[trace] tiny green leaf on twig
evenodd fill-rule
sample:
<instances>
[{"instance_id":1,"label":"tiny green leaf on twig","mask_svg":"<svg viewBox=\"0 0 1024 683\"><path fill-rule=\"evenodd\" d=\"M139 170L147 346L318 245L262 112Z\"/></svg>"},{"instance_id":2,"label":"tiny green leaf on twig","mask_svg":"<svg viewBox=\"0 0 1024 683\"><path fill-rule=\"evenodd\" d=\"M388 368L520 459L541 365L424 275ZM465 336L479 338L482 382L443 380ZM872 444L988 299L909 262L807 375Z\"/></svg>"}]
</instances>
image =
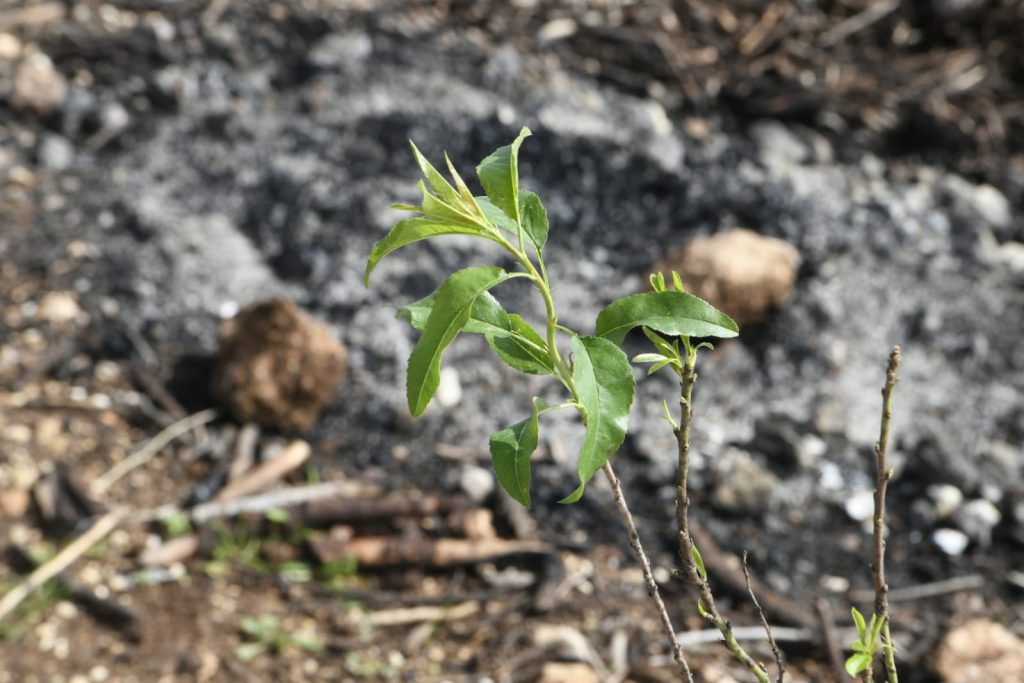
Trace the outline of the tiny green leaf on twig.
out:
<instances>
[{"instance_id":1,"label":"tiny green leaf on twig","mask_svg":"<svg viewBox=\"0 0 1024 683\"><path fill-rule=\"evenodd\" d=\"M650 328L662 334L699 337L735 337L738 333L738 327L733 320L704 300L683 292L662 291L637 294L614 301L602 310L597 319L597 335L620 344L631 329L642 326Z\"/></svg>"},{"instance_id":2,"label":"tiny green leaf on twig","mask_svg":"<svg viewBox=\"0 0 1024 683\"><path fill-rule=\"evenodd\" d=\"M635 383L628 359L614 343L599 337L573 337L571 345L575 360L572 375L578 398L587 415L584 441L579 454L578 469L580 484L576 490L560 502L571 503L579 500L588 482L622 444L628 428L629 411L633 400Z\"/></svg>"},{"instance_id":3,"label":"tiny green leaf on twig","mask_svg":"<svg viewBox=\"0 0 1024 683\"><path fill-rule=\"evenodd\" d=\"M413 416L421 415L434 395L440 380L440 363L443 352L470 320L473 306L480 295L510 277L503 269L495 267L480 267L461 270L450 276L438 291L433 308L425 324L422 334L409 359L407 378L407 394L409 409Z\"/></svg>"},{"instance_id":4,"label":"tiny green leaf on twig","mask_svg":"<svg viewBox=\"0 0 1024 683\"><path fill-rule=\"evenodd\" d=\"M870 667L873 659L873 655L863 652L856 652L845 661L845 668L848 674L855 678Z\"/></svg>"},{"instance_id":5,"label":"tiny green leaf on twig","mask_svg":"<svg viewBox=\"0 0 1024 683\"><path fill-rule=\"evenodd\" d=\"M692 548L692 556L699 576L702 581L707 581L707 572L700 553L695 544Z\"/></svg>"}]
</instances>

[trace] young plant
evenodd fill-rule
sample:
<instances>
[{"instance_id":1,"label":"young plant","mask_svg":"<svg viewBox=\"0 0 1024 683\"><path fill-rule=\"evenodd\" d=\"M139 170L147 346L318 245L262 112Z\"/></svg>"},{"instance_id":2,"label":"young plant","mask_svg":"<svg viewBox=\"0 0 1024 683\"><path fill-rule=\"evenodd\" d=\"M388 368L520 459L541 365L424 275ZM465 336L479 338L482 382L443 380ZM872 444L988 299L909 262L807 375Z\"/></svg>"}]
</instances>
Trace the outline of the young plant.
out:
<instances>
[{"instance_id":1,"label":"young plant","mask_svg":"<svg viewBox=\"0 0 1024 683\"><path fill-rule=\"evenodd\" d=\"M492 242L515 260L519 270L510 273L499 267L473 267L455 272L432 294L401 309L400 314L422 333L409 358L407 377L407 401L413 417L423 414L438 387L443 353L460 333L483 334L499 359L522 373L553 376L566 390L566 401L552 406L535 397L528 417L490 436L490 450L497 479L510 496L528 508L531 503L531 457L539 442L540 416L554 409L576 409L585 428L577 460L578 485L559 502L572 504L581 498L587 484L600 469L606 474L641 568L677 661L687 680L693 680L663 603L619 483L609 461L624 441L636 385L629 360L619 346L629 331L638 328L658 340L659 358L652 358L656 368L671 365L680 372L692 371L698 347L691 346L690 337L735 337L738 333L737 323L705 301L683 291L677 274L675 292L662 287L611 302L597 317L595 334L583 335L559 323L543 252L550 229L546 212L537 194L519 187L517 151L531 132L525 127L511 144L500 148L481 162L476 172L486 195L475 196L446 156L451 183L412 145L413 154L427 182L420 181L422 204L394 206L417 215L398 222L373 249L366 267L366 285L381 259L397 249L422 240L445 235L467 235ZM520 277L531 283L545 303L546 319L543 330L537 330L517 314L507 312L492 293L497 286ZM680 338L671 344L660 335ZM680 342L687 353L683 361Z\"/></svg>"},{"instance_id":2,"label":"young plant","mask_svg":"<svg viewBox=\"0 0 1024 683\"><path fill-rule=\"evenodd\" d=\"M236 657L243 662L247 662L266 652L278 654L291 647L312 653L319 652L323 647L323 643L316 635L307 633L290 633L284 626L278 617L267 613L256 618L246 617L241 621L240 628L247 640L238 646L235 651Z\"/></svg>"},{"instance_id":3,"label":"young plant","mask_svg":"<svg viewBox=\"0 0 1024 683\"><path fill-rule=\"evenodd\" d=\"M846 662L846 670L852 676L868 683L873 680L873 668L876 654L881 652L886 674L886 683L898 683L898 676L895 664L895 647L891 637L888 603L888 587L885 576L885 501L888 484L894 474L887 461L893 393L898 380L898 369L901 358L901 349L897 345L890 353L884 386L882 390L882 414L879 438L875 446L875 482L873 528L873 576L875 592L874 610L869 624L865 624L865 619L856 608L851 609L860 637L852 646L854 653Z\"/></svg>"}]
</instances>

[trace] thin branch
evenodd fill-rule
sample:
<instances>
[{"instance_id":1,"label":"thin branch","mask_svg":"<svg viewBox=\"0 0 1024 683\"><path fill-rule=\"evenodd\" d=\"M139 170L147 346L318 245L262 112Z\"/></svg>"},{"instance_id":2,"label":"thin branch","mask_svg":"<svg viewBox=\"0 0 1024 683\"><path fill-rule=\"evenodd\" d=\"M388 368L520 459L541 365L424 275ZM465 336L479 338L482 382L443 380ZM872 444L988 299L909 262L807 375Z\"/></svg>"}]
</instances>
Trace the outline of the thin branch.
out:
<instances>
[{"instance_id":1,"label":"thin branch","mask_svg":"<svg viewBox=\"0 0 1024 683\"><path fill-rule=\"evenodd\" d=\"M758 613L763 626L777 666L778 672L777 683L783 683L785 668L781 652L773 636L772 629L758 600L751 586L751 580L747 560L747 552L744 551L742 557L742 567L748 593Z\"/></svg>"},{"instance_id":2,"label":"thin branch","mask_svg":"<svg viewBox=\"0 0 1024 683\"><path fill-rule=\"evenodd\" d=\"M874 611L877 618L883 621L882 634L882 643L885 666L888 683L898 683L893 642L891 637L888 598L888 586L885 579L885 497L888 484L893 475L893 470L887 465L887 457L892 409L892 395L898 380L897 370L901 359L901 351L899 346L894 346L889 357L885 384L882 390L883 406L879 439L875 447L876 459L876 480L874 502L874 574L875 600Z\"/></svg>"},{"instance_id":3,"label":"thin branch","mask_svg":"<svg viewBox=\"0 0 1024 683\"><path fill-rule=\"evenodd\" d=\"M144 465L166 446L179 437L212 421L217 418L218 412L214 409L208 409L188 416L166 427L137 451L115 465L92 482L90 489L94 495L102 494L121 478L134 469Z\"/></svg>"},{"instance_id":4,"label":"thin branch","mask_svg":"<svg viewBox=\"0 0 1024 683\"><path fill-rule=\"evenodd\" d=\"M836 632L835 621L830 601L823 597L816 601L816 606L825 643L835 683L843 683L847 680L842 649L839 643L839 637ZM859 636L855 635L850 640Z\"/></svg>"},{"instance_id":5,"label":"thin branch","mask_svg":"<svg viewBox=\"0 0 1024 683\"><path fill-rule=\"evenodd\" d=\"M603 468L604 472L613 492L614 501L628 532L629 542L640 563L648 593L658 610L663 630L672 648L674 658L676 662L688 683L693 683L693 677L660 593L652 571L650 563L642 546L633 518L624 498L620 482L610 464L606 462Z\"/></svg>"},{"instance_id":6,"label":"thin branch","mask_svg":"<svg viewBox=\"0 0 1024 683\"><path fill-rule=\"evenodd\" d=\"M697 568L693 541L689 530L687 481L689 464L689 433L692 417L692 389L697 377L695 370L696 352L688 347L686 360L681 375L681 409L679 427L675 432L678 446L678 474L676 515L679 536L680 556L684 569L683 576L697 589L699 596L698 606L703 617L717 628L722 635L726 647L738 661L748 668L760 683L771 683L766 669L749 655L738 642L730 622L722 617L718 610L710 587L706 579Z\"/></svg>"},{"instance_id":7,"label":"thin branch","mask_svg":"<svg viewBox=\"0 0 1024 683\"><path fill-rule=\"evenodd\" d=\"M125 514L120 508L107 513L96 521L88 530L72 542L47 562L40 566L21 582L7 593L0 602L0 621L12 613L29 595L65 570L118 526Z\"/></svg>"}]
</instances>

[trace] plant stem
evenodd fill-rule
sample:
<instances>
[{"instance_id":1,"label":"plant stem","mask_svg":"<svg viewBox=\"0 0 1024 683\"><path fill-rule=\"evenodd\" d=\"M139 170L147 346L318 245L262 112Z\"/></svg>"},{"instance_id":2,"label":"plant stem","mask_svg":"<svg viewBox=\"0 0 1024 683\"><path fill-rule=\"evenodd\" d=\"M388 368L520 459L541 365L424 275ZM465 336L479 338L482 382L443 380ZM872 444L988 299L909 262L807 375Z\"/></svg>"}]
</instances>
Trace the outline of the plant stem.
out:
<instances>
[{"instance_id":1,"label":"plant stem","mask_svg":"<svg viewBox=\"0 0 1024 683\"><path fill-rule=\"evenodd\" d=\"M679 426L675 431L678 447L678 473L676 514L679 538L680 556L684 569L683 575L698 591L700 608L705 619L711 623L721 632L726 647L738 661L748 668L760 683L771 683L767 670L749 655L736 640L731 623L720 615L708 582L698 571L694 556L694 545L689 531L687 482L689 465L689 434L692 417L692 390L697 377L695 369L697 352L687 344L687 353L681 376L681 408Z\"/></svg>"},{"instance_id":2,"label":"plant stem","mask_svg":"<svg viewBox=\"0 0 1024 683\"><path fill-rule=\"evenodd\" d=\"M876 462L876 478L874 502L874 577L875 599L874 611L877 619L883 620L882 635L883 655L888 683L899 683L895 663L895 649L892 642L890 627L888 599L888 587L885 577L885 498L888 484L893 475L893 470L887 466L887 457L893 392L898 380L897 370L901 359L901 350L899 346L894 346L890 354L887 369L885 385L882 390L883 406L879 439L875 446Z\"/></svg>"},{"instance_id":3,"label":"plant stem","mask_svg":"<svg viewBox=\"0 0 1024 683\"><path fill-rule=\"evenodd\" d=\"M688 683L693 683L693 678L681 646L678 641L675 630L659 591L650 563L642 546L633 518L624 498L620 482L613 470L610 463L606 461L603 470L612 489L616 506L628 531L629 541L632 548L640 563L649 596L655 604L658 611L664 633L669 640L675 660Z\"/></svg>"}]
</instances>

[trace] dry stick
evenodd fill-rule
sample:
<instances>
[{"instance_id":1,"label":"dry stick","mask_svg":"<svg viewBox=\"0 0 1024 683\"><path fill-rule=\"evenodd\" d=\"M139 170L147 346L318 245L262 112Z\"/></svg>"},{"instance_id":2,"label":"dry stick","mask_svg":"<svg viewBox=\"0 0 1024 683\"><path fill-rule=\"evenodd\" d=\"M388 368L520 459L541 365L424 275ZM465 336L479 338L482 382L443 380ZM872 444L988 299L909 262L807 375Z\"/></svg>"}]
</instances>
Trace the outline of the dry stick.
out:
<instances>
[{"instance_id":1,"label":"dry stick","mask_svg":"<svg viewBox=\"0 0 1024 683\"><path fill-rule=\"evenodd\" d=\"M4 619L17 608L19 604L41 586L65 570L92 547L116 528L124 516L124 510L116 509L107 513L96 521L88 530L72 542L47 562L40 566L21 582L7 593L0 602L0 620Z\"/></svg>"},{"instance_id":2,"label":"dry stick","mask_svg":"<svg viewBox=\"0 0 1024 683\"><path fill-rule=\"evenodd\" d=\"M742 567L748 593L758 613L776 662L778 673L777 683L783 683L785 668L780 650L773 635L771 627L759 602L752 588L750 575L747 560L747 552L744 551L742 557Z\"/></svg>"},{"instance_id":3,"label":"dry stick","mask_svg":"<svg viewBox=\"0 0 1024 683\"><path fill-rule=\"evenodd\" d=\"M892 409L892 397L895 386L898 381L897 371L901 358L901 350L899 346L894 346L890 354L887 369L885 385L882 391L883 407L879 439L875 447L876 459L876 481L874 501L874 576L875 598L874 611L877 619L882 621L882 643L885 667L888 683L898 683L894 651L889 624L888 586L885 579L884 555L885 551L885 497L888 484L893 475L893 470L887 466L887 455Z\"/></svg>"},{"instance_id":4,"label":"dry stick","mask_svg":"<svg viewBox=\"0 0 1024 683\"><path fill-rule=\"evenodd\" d=\"M170 425L160 432L137 451L117 464L93 481L90 487L91 492L95 495L102 494L121 478L132 470L145 464L151 459L162 449L174 440L190 431L213 421L219 415L215 409L208 409L186 417Z\"/></svg>"},{"instance_id":5,"label":"dry stick","mask_svg":"<svg viewBox=\"0 0 1024 683\"><path fill-rule=\"evenodd\" d=\"M751 657L737 641L731 623L722 617L717 608L709 584L697 569L693 542L689 531L687 482L689 462L689 433L692 416L692 389L697 377L695 370L696 356L695 352L688 352L681 379L681 412L679 426L674 430L678 446L678 477L676 513L680 547L680 556L684 569L683 576L698 590L700 611L703 617L717 628L723 636L725 645L735 658L748 668L760 683L771 683L765 668Z\"/></svg>"},{"instance_id":6,"label":"dry stick","mask_svg":"<svg viewBox=\"0 0 1024 683\"><path fill-rule=\"evenodd\" d=\"M640 563L649 596L655 604L660 616L663 631L668 638L673 651L673 656L676 662L688 683L693 683L693 677L681 646L656 583L650 563L642 546L633 518L624 498L620 482L610 464L606 461L603 470L612 489L615 503L627 529L630 544Z\"/></svg>"},{"instance_id":7,"label":"dry stick","mask_svg":"<svg viewBox=\"0 0 1024 683\"><path fill-rule=\"evenodd\" d=\"M844 663L843 655L836 630L833 612L830 601L826 598L822 597L815 602L822 629L835 683L844 683L847 679Z\"/></svg>"}]
</instances>

